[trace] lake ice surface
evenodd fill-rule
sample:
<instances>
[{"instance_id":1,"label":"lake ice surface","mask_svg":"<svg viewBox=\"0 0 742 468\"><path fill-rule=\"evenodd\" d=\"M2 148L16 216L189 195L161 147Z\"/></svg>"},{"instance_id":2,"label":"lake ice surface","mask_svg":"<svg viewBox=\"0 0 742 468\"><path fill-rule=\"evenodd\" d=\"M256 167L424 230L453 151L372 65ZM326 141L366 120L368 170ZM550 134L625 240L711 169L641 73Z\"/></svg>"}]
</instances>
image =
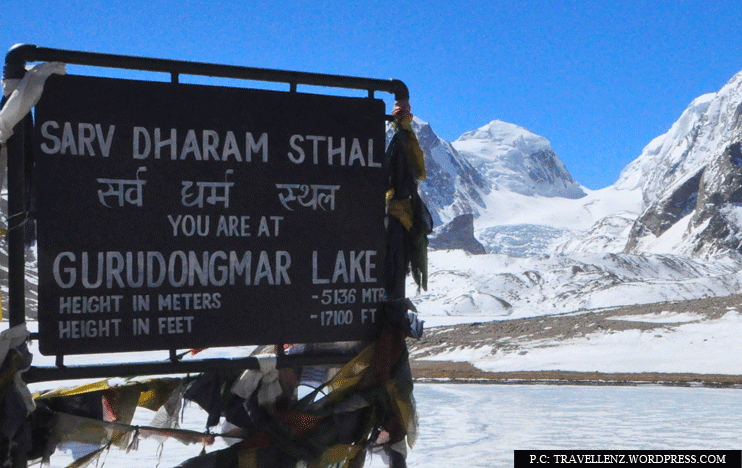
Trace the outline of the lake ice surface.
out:
<instances>
[{"instance_id":1,"label":"lake ice surface","mask_svg":"<svg viewBox=\"0 0 742 468\"><path fill-rule=\"evenodd\" d=\"M415 385L419 422L418 441L408 456L408 467L511 467L515 449L607 450L611 449L658 450L703 449L741 449L742 445L742 390L693 387L637 386L509 385L483 384L435 384ZM141 441L139 451L127 452L113 448L105 457L105 467L155 467L158 462L158 443L146 439ZM202 451L200 446L185 446L172 439L165 443L159 467L171 468ZM206 415L192 403L185 414L184 428L202 430ZM64 467L72 460L70 452L61 452L52 457L52 467ZM147 425L154 413L138 408L133 424ZM365 463L367 468L387 467L379 455L375 455ZM218 444L206 450L211 451L224 445Z\"/></svg>"}]
</instances>

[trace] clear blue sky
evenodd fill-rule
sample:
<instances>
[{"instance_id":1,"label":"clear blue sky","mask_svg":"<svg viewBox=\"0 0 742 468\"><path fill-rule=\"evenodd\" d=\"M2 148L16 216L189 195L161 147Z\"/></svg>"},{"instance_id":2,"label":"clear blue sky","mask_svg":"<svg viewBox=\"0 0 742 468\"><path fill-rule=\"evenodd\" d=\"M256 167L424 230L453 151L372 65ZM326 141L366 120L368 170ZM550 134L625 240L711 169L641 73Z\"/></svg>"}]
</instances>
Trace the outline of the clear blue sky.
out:
<instances>
[{"instance_id":1,"label":"clear blue sky","mask_svg":"<svg viewBox=\"0 0 742 468\"><path fill-rule=\"evenodd\" d=\"M577 1L539 0L437 1L304 1L258 2L226 0L204 1L29 0L15 3L5 11L0 33L0 46L6 50L15 43L29 43L45 47L369 77L402 79L410 88L413 113L430 123L437 135L450 141L497 118L516 124L547 138L576 180L592 190L615 183L621 170L655 137L667 131L691 101L699 95L717 91L742 68L742 4L741 0Z\"/></svg>"}]
</instances>

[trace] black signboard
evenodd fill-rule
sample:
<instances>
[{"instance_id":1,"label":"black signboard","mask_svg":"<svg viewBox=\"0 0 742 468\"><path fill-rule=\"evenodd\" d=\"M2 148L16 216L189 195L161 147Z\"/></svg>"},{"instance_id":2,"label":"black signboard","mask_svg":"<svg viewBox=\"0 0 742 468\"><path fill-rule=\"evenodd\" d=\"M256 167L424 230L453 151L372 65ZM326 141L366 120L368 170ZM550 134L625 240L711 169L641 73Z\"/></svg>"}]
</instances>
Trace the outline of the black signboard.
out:
<instances>
[{"instance_id":1,"label":"black signboard","mask_svg":"<svg viewBox=\"0 0 742 468\"><path fill-rule=\"evenodd\" d=\"M35 112L35 160L34 173L39 263L39 344L42 354L73 354L279 343L348 341L372 336L384 296L385 211L384 102L374 99L73 76L51 76Z\"/></svg>"}]
</instances>

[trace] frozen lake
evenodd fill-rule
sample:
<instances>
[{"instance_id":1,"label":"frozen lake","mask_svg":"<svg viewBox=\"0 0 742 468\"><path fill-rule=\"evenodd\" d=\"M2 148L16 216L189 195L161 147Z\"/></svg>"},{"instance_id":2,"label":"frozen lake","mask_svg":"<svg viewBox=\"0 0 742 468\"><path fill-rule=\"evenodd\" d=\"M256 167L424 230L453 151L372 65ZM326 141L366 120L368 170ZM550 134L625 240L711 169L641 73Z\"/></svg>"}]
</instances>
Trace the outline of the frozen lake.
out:
<instances>
[{"instance_id":1,"label":"frozen lake","mask_svg":"<svg viewBox=\"0 0 742 468\"><path fill-rule=\"evenodd\" d=\"M469 467L507 467L513 465L513 449L740 449L742 445L742 389L687 388L652 386L630 387L535 385L489 385L485 384L451 385L429 384L415 387L420 422L419 439L407 458L409 467L444 466L448 468ZM373 466L384 466L375 460Z\"/></svg>"},{"instance_id":2,"label":"frozen lake","mask_svg":"<svg viewBox=\"0 0 742 468\"><path fill-rule=\"evenodd\" d=\"M408 467L509 467L513 465L513 450L518 449L741 449L742 444L742 390L651 386L627 387L595 386L453 384L416 384L415 391L420 425L417 443L408 456ZM155 466L157 462L157 444L150 440L143 440L138 451L127 453L113 448L105 459L105 467ZM165 444L159 467L170 468L201 451L201 446L186 446L170 439ZM199 430L203 429L205 417L194 404L190 404L182 427ZM72 460L68 451L52 458L52 467L63 467ZM133 424L147 424L154 413L139 408ZM365 464L371 468L386 467L378 455Z\"/></svg>"}]
</instances>

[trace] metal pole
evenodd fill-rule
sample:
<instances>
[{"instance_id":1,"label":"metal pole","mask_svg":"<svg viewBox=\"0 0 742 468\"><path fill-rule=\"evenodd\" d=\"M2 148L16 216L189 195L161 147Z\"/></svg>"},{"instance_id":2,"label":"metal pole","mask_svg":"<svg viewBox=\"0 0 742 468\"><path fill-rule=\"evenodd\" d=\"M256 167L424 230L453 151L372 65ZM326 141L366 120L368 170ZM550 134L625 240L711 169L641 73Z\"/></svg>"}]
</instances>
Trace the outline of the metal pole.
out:
<instances>
[{"instance_id":1,"label":"metal pole","mask_svg":"<svg viewBox=\"0 0 742 468\"><path fill-rule=\"evenodd\" d=\"M8 247L8 285L9 289L8 308L9 322L11 327L25 323L25 271L24 238L23 226L26 218L25 185L25 136L26 122L25 118L13 128L13 134L6 143L8 159L7 163L8 187L8 232L6 236ZM3 71L3 79L22 79L25 74L25 62L7 61Z\"/></svg>"},{"instance_id":2,"label":"metal pole","mask_svg":"<svg viewBox=\"0 0 742 468\"><path fill-rule=\"evenodd\" d=\"M7 141L8 163L8 231L6 235L8 246L8 287L9 291L8 306L10 328L25 323L25 266L24 243L24 225L27 218L25 196L25 130L26 122L24 118L14 129L14 135Z\"/></svg>"},{"instance_id":3,"label":"metal pole","mask_svg":"<svg viewBox=\"0 0 742 468\"><path fill-rule=\"evenodd\" d=\"M396 100L409 100L409 91L404 82L396 79L387 80L315 73L256 68L252 67L236 66L140 57L64 50L39 47L27 44L19 44L11 48L6 55L6 66L38 61L58 61L63 63L113 68L173 73L192 75L222 77L284 83L294 86L298 84L373 91L374 90L384 91L394 94Z\"/></svg>"},{"instance_id":4,"label":"metal pole","mask_svg":"<svg viewBox=\"0 0 742 468\"><path fill-rule=\"evenodd\" d=\"M26 218L25 185L25 133L27 121L25 117L13 128L13 134L6 143L7 147L8 201L8 218L7 223L8 231L6 235L8 250L8 308L9 324L11 328L25 323L25 266L24 243L24 226ZM25 468L27 464L27 455L16 447L10 451L13 468ZM4 78L21 79L25 74L25 68L15 66L6 66L4 72Z\"/></svg>"},{"instance_id":5,"label":"metal pole","mask_svg":"<svg viewBox=\"0 0 742 468\"><path fill-rule=\"evenodd\" d=\"M28 383L48 381L131 376L137 376L167 374L182 374L233 369L260 369L258 358L252 356L230 359L219 358L171 362L167 361L118 364L111 364L107 366L32 367L23 374L24 381ZM301 367L309 365L341 365L350 361L356 355L341 351L314 354L280 355L277 358L276 368L282 368Z\"/></svg>"}]
</instances>

